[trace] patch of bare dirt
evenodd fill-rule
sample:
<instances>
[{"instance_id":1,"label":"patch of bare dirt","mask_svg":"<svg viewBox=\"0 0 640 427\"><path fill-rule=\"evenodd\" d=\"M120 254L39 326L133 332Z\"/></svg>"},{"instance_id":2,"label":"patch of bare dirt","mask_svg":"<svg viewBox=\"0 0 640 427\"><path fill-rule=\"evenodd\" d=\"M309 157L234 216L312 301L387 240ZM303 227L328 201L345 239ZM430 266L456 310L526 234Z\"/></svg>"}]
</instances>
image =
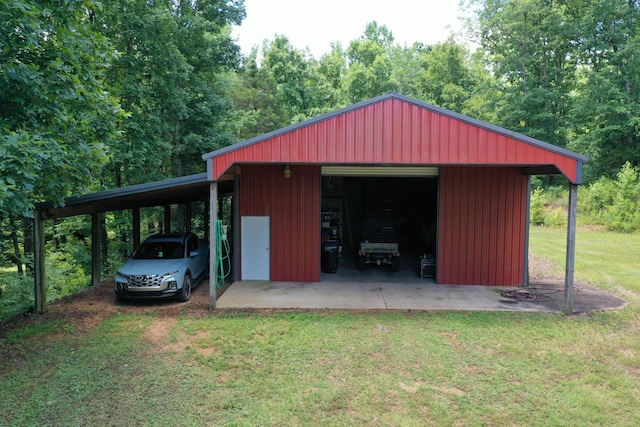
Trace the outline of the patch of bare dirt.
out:
<instances>
[{"instance_id":1,"label":"patch of bare dirt","mask_svg":"<svg viewBox=\"0 0 640 427\"><path fill-rule=\"evenodd\" d=\"M553 261L540 257L530 253L528 263L529 261L529 269L530 279L534 280L551 279L560 279L563 277L558 271L559 267Z\"/></svg>"},{"instance_id":2,"label":"patch of bare dirt","mask_svg":"<svg viewBox=\"0 0 640 427\"><path fill-rule=\"evenodd\" d=\"M202 282L192 293L190 300L185 303L173 301L136 301L128 303L121 303L117 301L113 289L113 279L107 279L97 286L92 286L78 293L57 300L47 305L47 311L43 314L29 312L15 316L0 325L0 338L4 338L11 332L32 325L62 320L69 331L75 334L84 334L102 324L105 319L119 313L123 314L156 313L166 318L181 314L186 314L197 317L204 317L210 315L209 304L209 281ZM218 297L223 293L225 289L219 289L217 293Z\"/></svg>"},{"instance_id":3,"label":"patch of bare dirt","mask_svg":"<svg viewBox=\"0 0 640 427\"><path fill-rule=\"evenodd\" d=\"M180 352L184 351L186 344L181 341L172 343L170 340L170 334L171 328L176 324L176 318L169 316L161 316L163 317L156 318L145 330L142 338L149 342L154 349L162 351L169 350Z\"/></svg>"}]
</instances>

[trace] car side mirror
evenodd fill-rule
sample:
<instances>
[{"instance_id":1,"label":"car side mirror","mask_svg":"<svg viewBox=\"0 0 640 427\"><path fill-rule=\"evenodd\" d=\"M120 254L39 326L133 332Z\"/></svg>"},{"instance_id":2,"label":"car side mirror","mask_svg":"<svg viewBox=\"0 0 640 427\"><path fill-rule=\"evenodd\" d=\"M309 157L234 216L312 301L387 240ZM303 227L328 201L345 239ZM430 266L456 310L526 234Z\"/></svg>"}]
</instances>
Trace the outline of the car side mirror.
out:
<instances>
[{"instance_id":1,"label":"car side mirror","mask_svg":"<svg viewBox=\"0 0 640 427\"><path fill-rule=\"evenodd\" d=\"M191 251L189 254L189 257L195 257L199 255L199 253L196 249L195 251Z\"/></svg>"}]
</instances>

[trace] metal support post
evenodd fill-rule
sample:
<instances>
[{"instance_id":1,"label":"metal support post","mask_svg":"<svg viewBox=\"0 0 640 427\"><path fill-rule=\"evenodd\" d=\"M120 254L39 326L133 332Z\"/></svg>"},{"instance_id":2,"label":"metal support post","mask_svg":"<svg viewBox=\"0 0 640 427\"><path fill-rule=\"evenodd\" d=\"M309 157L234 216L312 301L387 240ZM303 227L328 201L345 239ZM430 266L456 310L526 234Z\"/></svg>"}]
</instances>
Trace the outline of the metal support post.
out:
<instances>
[{"instance_id":1,"label":"metal support post","mask_svg":"<svg viewBox=\"0 0 640 427\"><path fill-rule=\"evenodd\" d=\"M565 279L565 303L564 312L569 315L573 313L573 295L574 279L575 257L576 231L577 207L577 184L570 183L569 192L569 206L567 230L566 266Z\"/></svg>"}]
</instances>

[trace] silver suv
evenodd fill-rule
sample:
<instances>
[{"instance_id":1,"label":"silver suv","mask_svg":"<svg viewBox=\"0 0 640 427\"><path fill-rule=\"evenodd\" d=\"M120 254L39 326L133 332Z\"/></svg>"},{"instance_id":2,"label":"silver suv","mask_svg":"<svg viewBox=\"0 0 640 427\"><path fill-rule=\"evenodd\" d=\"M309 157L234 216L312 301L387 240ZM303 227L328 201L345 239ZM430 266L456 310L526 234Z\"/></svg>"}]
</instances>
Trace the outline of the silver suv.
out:
<instances>
[{"instance_id":1,"label":"silver suv","mask_svg":"<svg viewBox=\"0 0 640 427\"><path fill-rule=\"evenodd\" d=\"M174 298L184 302L190 299L192 288L196 286L208 275L209 249L207 241L199 239L194 233L171 233L154 235L145 240L136 250L128 261L120 268L115 276L114 290L118 300L125 301L132 299Z\"/></svg>"}]
</instances>

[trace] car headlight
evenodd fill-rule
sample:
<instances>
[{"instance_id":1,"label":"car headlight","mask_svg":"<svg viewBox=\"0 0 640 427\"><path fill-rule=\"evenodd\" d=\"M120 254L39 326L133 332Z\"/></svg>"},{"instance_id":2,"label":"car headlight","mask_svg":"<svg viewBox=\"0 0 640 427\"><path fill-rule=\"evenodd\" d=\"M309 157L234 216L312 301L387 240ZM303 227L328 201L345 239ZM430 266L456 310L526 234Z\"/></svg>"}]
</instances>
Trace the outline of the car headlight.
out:
<instances>
[{"instance_id":1,"label":"car headlight","mask_svg":"<svg viewBox=\"0 0 640 427\"><path fill-rule=\"evenodd\" d=\"M165 274L162 277L162 282L166 282L167 283L167 287L168 289L177 290L177 282L174 277L175 275L179 273L179 269Z\"/></svg>"},{"instance_id":2,"label":"car headlight","mask_svg":"<svg viewBox=\"0 0 640 427\"><path fill-rule=\"evenodd\" d=\"M174 275L178 274L179 272L179 270L175 270L177 271L170 272L163 275L162 276L162 281L166 281L168 279L172 279Z\"/></svg>"}]
</instances>

